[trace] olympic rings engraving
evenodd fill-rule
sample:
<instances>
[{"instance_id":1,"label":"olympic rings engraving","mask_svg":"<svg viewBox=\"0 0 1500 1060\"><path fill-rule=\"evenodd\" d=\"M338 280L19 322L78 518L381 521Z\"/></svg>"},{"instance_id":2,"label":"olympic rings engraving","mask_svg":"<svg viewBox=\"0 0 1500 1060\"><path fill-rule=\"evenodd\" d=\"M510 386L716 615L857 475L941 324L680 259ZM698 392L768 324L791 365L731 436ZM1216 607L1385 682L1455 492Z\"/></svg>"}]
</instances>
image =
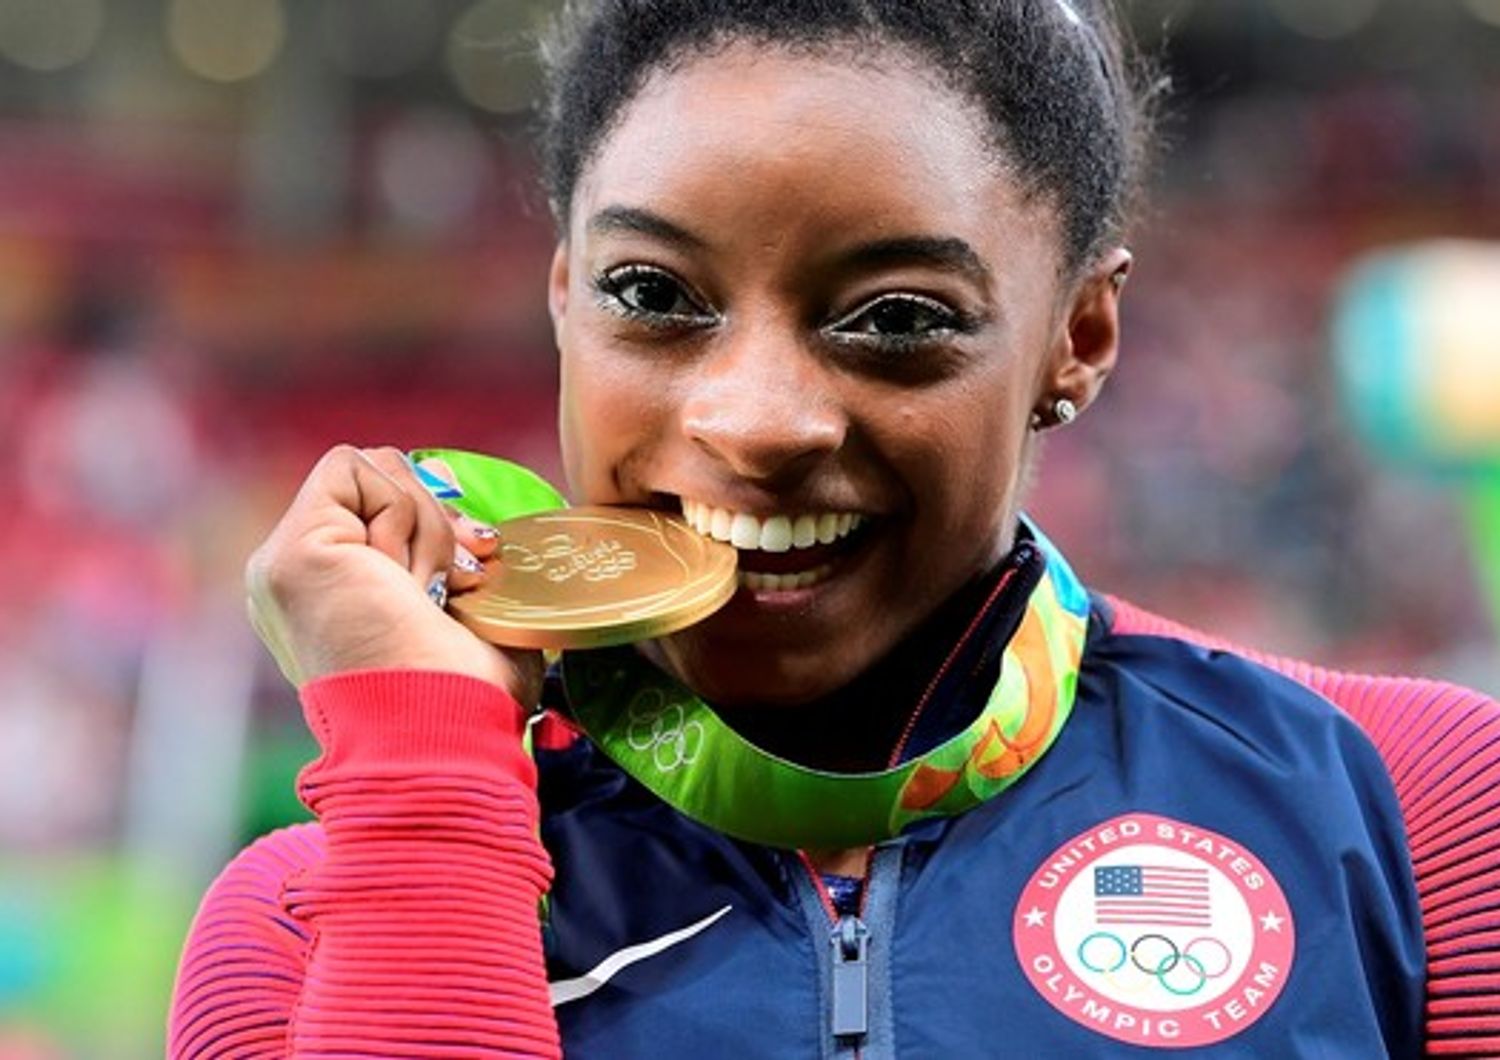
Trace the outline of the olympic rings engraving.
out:
<instances>
[{"instance_id":1,"label":"olympic rings engraving","mask_svg":"<svg viewBox=\"0 0 1500 1060\"><path fill-rule=\"evenodd\" d=\"M660 689L646 688L640 690L631 700L627 710L626 740L631 749L643 753L650 753L658 772L671 772L696 760L704 742L705 730L700 722L686 719L685 711L681 704L668 702Z\"/></svg>"}]
</instances>

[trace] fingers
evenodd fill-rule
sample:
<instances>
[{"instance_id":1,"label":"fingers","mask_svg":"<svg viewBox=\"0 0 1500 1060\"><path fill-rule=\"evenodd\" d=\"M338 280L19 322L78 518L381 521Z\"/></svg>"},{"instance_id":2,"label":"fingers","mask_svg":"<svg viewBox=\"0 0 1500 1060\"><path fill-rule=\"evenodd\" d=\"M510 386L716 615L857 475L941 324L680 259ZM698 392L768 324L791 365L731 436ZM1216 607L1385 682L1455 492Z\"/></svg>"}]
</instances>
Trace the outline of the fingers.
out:
<instances>
[{"instance_id":1,"label":"fingers","mask_svg":"<svg viewBox=\"0 0 1500 1060\"><path fill-rule=\"evenodd\" d=\"M444 603L448 592L462 592L479 586L485 578L484 561L494 555L500 541L495 529L439 503L435 494L453 498L463 496L450 468L442 460L428 460L415 468L400 450L389 447L366 449L342 447L325 456L325 466L314 477L331 503L345 510L351 525L341 527L341 538L368 545L404 567L438 604Z\"/></svg>"},{"instance_id":2,"label":"fingers","mask_svg":"<svg viewBox=\"0 0 1500 1060\"><path fill-rule=\"evenodd\" d=\"M423 487L403 454L395 448L359 450L360 462L356 463L355 479L361 495L360 512L367 526L368 544L405 565L424 587L449 571L455 554L455 537L453 529L441 506Z\"/></svg>"},{"instance_id":3,"label":"fingers","mask_svg":"<svg viewBox=\"0 0 1500 1060\"><path fill-rule=\"evenodd\" d=\"M444 509L452 524L457 543L470 557L483 561L493 556L498 547L499 535L495 528L460 512L445 504ZM441 458L428 458L417 463L415 469L418 479L431 495L442 501L456 500L464 495L450 466ZM467 569L455 560L456 571L464 573L478 573Z\"/></svg>"},{"instance_id":4,"label":"fingers","mask_svg":"<svg viewBox=\"0 0 1500 1060\"><path fill-rule=\"evenodd\" d=\"M329 451L313 470L285 514L246 564L246 583L250 621L290 681L297 686L327 674L373 668L412 668L467 673L505 688L524 703L535 702L541 658L497 650L431 605L449 590L460 591L483 581L482 555L493 555L496 539L478 523L453 517L429 493L400 450L341 447Z\"/></svg>"},{"instance_id":5,"label":"fingers","mask_svg":"<svg viewBox=\"0 0 1500 1060\"><path fill-rule=\"evenodd\" d=\"M458 543L472 555L481 560L492 558L498 549L500 538L497 528L457 513L453 526Z\"/></svg>"}]
</instances>

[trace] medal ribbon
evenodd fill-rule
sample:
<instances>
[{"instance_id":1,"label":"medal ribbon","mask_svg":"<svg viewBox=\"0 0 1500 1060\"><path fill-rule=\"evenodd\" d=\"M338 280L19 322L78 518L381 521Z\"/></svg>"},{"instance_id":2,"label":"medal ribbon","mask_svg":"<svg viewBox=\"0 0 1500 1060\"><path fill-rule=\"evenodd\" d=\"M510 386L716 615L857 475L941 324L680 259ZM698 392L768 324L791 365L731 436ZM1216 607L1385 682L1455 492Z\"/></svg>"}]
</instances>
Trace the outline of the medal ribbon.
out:
<instances>
[{"instance_id":1,"label":"medal ribbon","mask_svg":"<svg viewBox=\"0 0 1500 1060\"><path fill-rule=\"evenodd\" d=\"M1003 649L998 679L978 716L947 741L892 768L870 773L836 773L807 768L763 751L735 732L689 689L626 647L564 653L560 668L573 716L597 746L638 782L684 814L726 834L765 845L797 849L847 849L891 838L922 819L960 814L1007 789L1051 746L1072 709L1088 621L1088 596L1059 552L1029 521L1026 528L1045 557L1045 567L1015 631ZM442 498L465 513L489 523L567 505L560 493L527 469L495 458L448 449L414 451L412 459L445 459L460 485Z\"/></svg>"},{"instance_id":2,"label":"medal ribbon","mask_svg":"<svg viewBox=\"0 0 1500 1060\"><path fill-rule=\"evenodd\" d=\"M976 719L944 743L895 767L870 773L834 773L801 766L756 747L729 727L700 697L627 647L564 654L561 670L574 718L597 745L629 775L679 811L725 834L765 845L797 849L845 849L893 838L918 820L960 814L1007 789L1051 746L1072 709L1087 626L1088 596L1059 553L1034 527L1030 528L1047 561L1015 632L1003 650L998 681Z\"/></svg>"}]
</instances>

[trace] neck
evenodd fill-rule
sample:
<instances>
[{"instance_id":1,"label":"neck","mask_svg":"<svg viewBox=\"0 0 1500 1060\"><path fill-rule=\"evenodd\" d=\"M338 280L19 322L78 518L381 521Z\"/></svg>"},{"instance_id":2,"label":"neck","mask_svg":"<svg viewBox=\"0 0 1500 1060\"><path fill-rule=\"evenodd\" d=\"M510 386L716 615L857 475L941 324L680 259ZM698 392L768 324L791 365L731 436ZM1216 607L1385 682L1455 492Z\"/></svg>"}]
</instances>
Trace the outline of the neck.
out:
<instances>
[{"instance_id":1,"label":"neck","mask_svg":"<svg viewBox=\"0 0 1500 1060\"><path fill-rule=\"evenodd\" d=\"M807 767L834 772L867 772L885 769L925 693L947 657L993 591L1008 565L1005 561L960 588L910 635L845 687L825 697L793 707L769 708L754 705L714 709L740 735L769 753Z\"/></svg>"}]
</instances>

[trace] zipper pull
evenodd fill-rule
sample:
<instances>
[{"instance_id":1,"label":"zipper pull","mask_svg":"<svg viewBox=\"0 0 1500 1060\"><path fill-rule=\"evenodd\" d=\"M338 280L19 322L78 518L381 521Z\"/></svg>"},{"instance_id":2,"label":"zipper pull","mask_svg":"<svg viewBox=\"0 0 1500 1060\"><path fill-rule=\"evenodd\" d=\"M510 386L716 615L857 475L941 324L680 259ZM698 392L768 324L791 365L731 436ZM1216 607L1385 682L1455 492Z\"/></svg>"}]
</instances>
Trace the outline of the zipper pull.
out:
<instances>
[{"instance_id":1,"label":"zipper pull","mask_svg":"<svg viewBox=\"0 0 1500 1060\"><path fill-rule=\"evenodd\" d=\"M834 925L831 935L833 951L832 976L832 1034L837 1037L856 1037L865 1035L868 1029L867 1006L867 954L869 935L868 927L856 916L843 914Z\"/></svg>"}]
</instances>

